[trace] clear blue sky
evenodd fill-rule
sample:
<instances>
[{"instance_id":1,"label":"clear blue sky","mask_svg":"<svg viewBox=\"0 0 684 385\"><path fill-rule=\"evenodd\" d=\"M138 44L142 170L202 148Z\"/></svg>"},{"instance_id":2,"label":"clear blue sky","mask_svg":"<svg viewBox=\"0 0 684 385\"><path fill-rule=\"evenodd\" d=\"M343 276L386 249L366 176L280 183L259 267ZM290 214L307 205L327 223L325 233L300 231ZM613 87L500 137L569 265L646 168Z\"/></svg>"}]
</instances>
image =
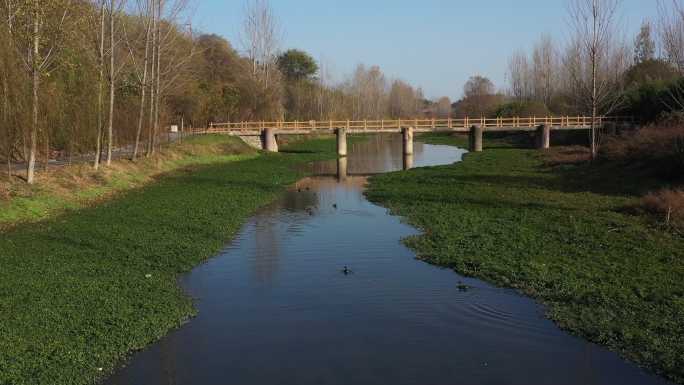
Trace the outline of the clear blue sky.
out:
<instances>
[{"instance_id":1,"label":"clear blue sky","mask_svg":"<svg viewBox=\"0 0 684 385\"><path fill-rule=\"evenodd\" d=\"M490 77L500 89L504 87L507 58L515 49L531 47L542 33L549 33L559 41L567 41L567 0L306 0L270 0L283 28L282 49L295 48L306 50L316 58L325 60L338 80L350 73L357 64L379 65L388 77L403 79L424 89L427 97L433 98L445 95L454 99L461 96L463 85L470 75L479 74ZM216 33L225 37L239 50L238 38L244 7L244 0L195 0L194 25L204 32ZM643 18L655 20L657 15L656 0L623 0L620 13L620 23L624 34L631 42Z\"/></svg>"}]
</instances>

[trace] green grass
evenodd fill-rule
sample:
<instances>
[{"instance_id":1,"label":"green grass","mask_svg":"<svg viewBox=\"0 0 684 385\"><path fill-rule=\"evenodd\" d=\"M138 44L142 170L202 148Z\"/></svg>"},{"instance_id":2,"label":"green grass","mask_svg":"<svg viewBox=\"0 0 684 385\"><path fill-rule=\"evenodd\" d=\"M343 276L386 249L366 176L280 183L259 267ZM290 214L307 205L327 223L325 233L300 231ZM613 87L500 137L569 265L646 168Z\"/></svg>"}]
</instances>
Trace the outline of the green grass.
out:
<instances>
[{"instance_id":1,"label":"green grass","mask_svg":"<svg viewBox=\"0 0 684 385\"><path fill-rule=\"evenodd\" d=\"M637 177L628 170L611 165L546 167L539 151L510 148L510 142L484 141L491 146L482 153L466 155L464 162L453 165L419 169L373 177L367 194L370 199L390 208L424 231L424 235L408 238L406 243L428 261L503 286L516 288L548 305L548 315L562 327L608 347L637 362L673 380L684 383L684 239L679 235L663 231L646 218L629 214L627 208L637 203L639 195L657 181ZM463 145L465 139L431 135L422 139L434 143Z\"/></svg>"},{"instance_id":2,"label":"green grass","mask_svg":"<svg viewBox=\"0 0 684 385\"><path fill-rule=\"evenodd\" d=\"M320 139L307 144L296 143L289 154L268 154L241 160L214 154L201 161L177 160L178 166L189 165L193 167L170 173L141 188L127 191L98 205L71 211L44 221L22 224L1 234L0 242L0 384L89 384L106 375L128 352L145 347L192 316L194 310L190 299L181 293L176 281L177 276L217 253L255 210L276 198L286 186L301 177L295 166L302 162L332 157L333 141Z\"/></svg>"},{"instance_id":3,"label":"green grass","mask_svg":"<svg viewBox=\"0 0 684 385\"><path fill-rule=\"evenodd\" d=\"M166 148L158 155L149 159L143 158L138 162L134 163L127 160L116 160L111 168L104 168L99 172L93 171L90 165L84 164L65 167L55 167L48 173L40 173L36 185L28 185L17 178L10 183L0 180L0 194L4 190L8 191L9 199L0 199L0 229L10 227L22 222L33 222L57 215L67 210L79 209L106 198L115 193L141 186L154 180L157 175L184 167L248 159L256 156L256 152L234 137L215 135L206 135L188 139L181 144L174 144Z\"/></svg>"}]
</instances>

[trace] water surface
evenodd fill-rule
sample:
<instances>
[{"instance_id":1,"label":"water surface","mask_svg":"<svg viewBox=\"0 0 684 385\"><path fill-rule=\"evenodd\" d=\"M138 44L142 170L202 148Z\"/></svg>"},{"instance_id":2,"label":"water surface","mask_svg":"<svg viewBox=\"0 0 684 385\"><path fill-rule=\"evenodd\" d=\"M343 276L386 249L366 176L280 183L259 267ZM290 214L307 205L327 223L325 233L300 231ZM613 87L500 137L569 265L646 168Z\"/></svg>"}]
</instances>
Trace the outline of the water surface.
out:
<instances>
[{"instance_id":1,"label":"water surface","mask_svg":"<svg viewBox=\"0 0 684 385\"><path fill-rule=\"evenodd\" d=\"M351 145L349 160L316 163L310 167L318 176L302 180L278 201L256 213L222 253L181 278L182 285L195 300L199 316L144 351L135 354L130 362L106 382L111 385L230 384L364 385L495 384L569 384L667 384L663 379L652 376L607 350L567 334L544 318L544 308L511 290L497 288L414 259L415 254L400 243L400 239L418 232L363 197L366 174L457 162L463 152L455 148L417 143L413 158L402 157L400 136L378 136L365 143ZM473 288L467 291L459 291L459 280ZM340 270L347 265L354 274L344 275Z\"/></svg>"}]
</instances>

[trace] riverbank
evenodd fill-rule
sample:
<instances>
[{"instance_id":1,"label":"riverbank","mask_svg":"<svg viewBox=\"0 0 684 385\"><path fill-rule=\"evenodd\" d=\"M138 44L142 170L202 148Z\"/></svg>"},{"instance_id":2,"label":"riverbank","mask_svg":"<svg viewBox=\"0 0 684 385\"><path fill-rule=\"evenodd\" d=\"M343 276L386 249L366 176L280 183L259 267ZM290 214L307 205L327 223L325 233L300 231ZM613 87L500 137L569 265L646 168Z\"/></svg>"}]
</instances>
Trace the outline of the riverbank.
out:
<instances>
[{"instance_id":1,"label":"riverbank","mask_svg":"<svg viewBox=\"0 0 684 385\"><path fill-rule=\"evenodd\" d=\"M110 198L116 194L128 190L141 187L154 181L158 176L178 169L220 162L238 161L256 157L258 152L237 138L226 136L207 135L188 138L182 143L175 143L164 147L150 158L142 157L136 162L125 159L114 160L111 166L94 171L91 164L82 162L71 165L51 166L49 170L37 172L37 182L31 186L22 179L17 176L9 179L5 176L0 178L0 229L10 227L20 223L34 222L58 215L66 211L84 208Z\"/></svg>"},{"instance_id":2,"label":"riverbank","mask_svg":"<svg viewBox=\"0 0 684 385\"><path fill-rule=\"evenodd\" d=\"M391 209L425 232L422 236L408 238L405 242L427 261L507 287L512 287L548 305L548 315L562 327L603 345L677 382L684 382L684 264L684 238L676 233L662 230L651 218L635 215L632 209L643 195L656 181L609 164L596 167L584 164L549 166L539 151L512 148L509 143L486 141L486 152L467 155L462 163L376 176L372 178L367 194L370 199ZM423 139L433 143L463 145L464 138L431 135Z\"/></svg>"},{"instance_id":3,"label":"riverbank","mask_svg":"<svg viewBox=\"0 0 684 385\"><path fill-rule=\"evenodd\" d=\"M285 187L303 176L295 167L303 162L334 157L334 139L318 139L290 146L288 154L257 154L252 151L236 154L232 151L176 159L178 167L167 166L174 171L146 176L151 180L138 188L118 190L116 194L94 205L92 200L72 208L56 210L44 221L19 224L3 232L0 243L0 384L89 384L106 375L129 352L145 347L188 319L194 312L191 299L186 297L177 286L176 277L217 253L255 210L276 198ZM199 146L204 141L226 144L217 146L227 151L234 138L206 137L196 139ZM114 191L124 176L112 175L108 186Z\"/></svg>"}]
</instances>

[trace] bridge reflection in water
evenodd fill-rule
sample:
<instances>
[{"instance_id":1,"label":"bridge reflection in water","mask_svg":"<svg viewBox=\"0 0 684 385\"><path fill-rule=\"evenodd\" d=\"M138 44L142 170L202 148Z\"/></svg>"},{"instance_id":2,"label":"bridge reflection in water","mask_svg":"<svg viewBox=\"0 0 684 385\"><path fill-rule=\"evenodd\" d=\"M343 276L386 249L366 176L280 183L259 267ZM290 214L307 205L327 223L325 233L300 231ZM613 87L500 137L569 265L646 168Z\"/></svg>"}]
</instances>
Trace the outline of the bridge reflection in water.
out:
<instances>
[{"instance_id":1,"label":"bridge reflection in water","mask_svg":"<svg viewBox=\"0 0 684 385\"><path fill-rule=\"evenodd\" d=\"M305 166L305 170L316 176L336 177L340 182L349 177L365 177L388 172L406 170L416 167L423 167L430 164L425 159L425 145L420 142L414 143L414 154L403 154L402 148L403 144L401 134L377 134L369 137L361 143L354 143L350 145L350 156L341 157L336 160L324 162L317 162ZM449 155L437 153L430 154L430 159L436 158L440 161L449 161ZM433 146L432 151L436 151Z\"/></svg>"}]
</instances>

